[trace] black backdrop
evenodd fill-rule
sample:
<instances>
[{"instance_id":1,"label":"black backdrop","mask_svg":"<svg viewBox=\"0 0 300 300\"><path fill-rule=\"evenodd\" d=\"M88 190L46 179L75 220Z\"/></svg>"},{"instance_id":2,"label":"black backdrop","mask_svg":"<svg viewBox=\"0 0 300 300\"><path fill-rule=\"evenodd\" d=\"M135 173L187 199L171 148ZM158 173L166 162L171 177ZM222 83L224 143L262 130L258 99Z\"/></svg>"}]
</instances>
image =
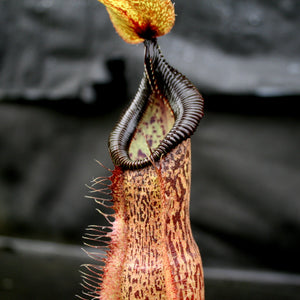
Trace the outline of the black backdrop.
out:
<instances>
[{"instance_id":1,"label":"black backdrop","mask_svg":"<svg viewBox=\"0 0 300 300\"><path fill-rule=\"evenodd\" d=\"M300 3L295 0L267 1L214 1L180 0L174 3L178 17L171 33L158 40L167 61L192 80L204 94L206 102L206 114L193 138L193 179L191 203L191 218L195 237L202 253L205 267L221 267L268 270L300 273L300 263L298 256L300 245L300 159L299 155L300 133L298 102L300 73L300 40L298 36ZM94 163L95 158L111 168L107 147L107 138L119 115L137 89L143 70L143 45L128 45L116 35L103 6L96 1L88 0L0 0L0 108L0 235L75 244L80 244L84 228L89 224L98 224L104 221L94 210L95 204L83 198L87 191L84 184L94 177L104 175L106 171ZM4 242L2 257L8 248Z\"/></svg>"}]
</instances>

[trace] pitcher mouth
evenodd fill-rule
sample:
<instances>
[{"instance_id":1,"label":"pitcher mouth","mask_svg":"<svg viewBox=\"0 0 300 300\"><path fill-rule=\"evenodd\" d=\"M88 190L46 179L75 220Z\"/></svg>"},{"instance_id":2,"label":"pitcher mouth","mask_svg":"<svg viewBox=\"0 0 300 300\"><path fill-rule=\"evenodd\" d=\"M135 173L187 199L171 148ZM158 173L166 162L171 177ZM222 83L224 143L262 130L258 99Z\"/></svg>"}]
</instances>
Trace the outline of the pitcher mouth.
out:
<instances>
[{"instance_id":1,"label":"pitcher mouth","mask_svg":"<svg viewBox=\"0 0 300 300\"><path fill-rule=\"evenodd\" d=\"M116 165L126 169L136 169L145 167L150 165L157 161L184 140L190 137L194 132L203 116L203 111L204 101L202 96L194 85L183 75L168 64L164 58L157 43L156 39L144 41L145 49L145 57L144 61L145 71L137 93L132 103L121 118L112 132L109 141L109 148L113 163Z\"/></svg>"}]
</instances>

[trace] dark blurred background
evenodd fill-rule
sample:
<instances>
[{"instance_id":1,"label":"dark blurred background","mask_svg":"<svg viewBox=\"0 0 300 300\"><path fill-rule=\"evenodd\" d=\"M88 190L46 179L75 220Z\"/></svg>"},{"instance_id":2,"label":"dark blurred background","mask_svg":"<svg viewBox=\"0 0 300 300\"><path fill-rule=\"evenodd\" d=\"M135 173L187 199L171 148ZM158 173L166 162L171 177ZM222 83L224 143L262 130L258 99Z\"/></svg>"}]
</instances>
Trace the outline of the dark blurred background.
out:
<instances>
[{"instance_id":1,"label":"dark blurred background","mask_svg":"<svg viewBox=\"0 0 300 300\"><path fill-rule=\"evenodd\" d=\"M300 285L300 154L300 115L298 107L300 88L300 2L296 0L188 0L176 0L175 5L177 20L172 32L158 41L168 62L194 82L205 97L205 116L193 138L193 177L191 203L191 217L194 235L202 254L206 277L206 299L299 299ZM88 193L85 184L95 177L109 174L94 161L99 160L108 167L112 167L107 148L108 137L119 116L137 90L143 71L143 45L127 45L115 32L103 5L94 0L0 0L0 299L73 299L75 294L80 292L78 266L91 260L80 250L85 227L91 224L101 224L105 221L95 210L96 205L83 197Z\"/></svg>"}]
</instances>

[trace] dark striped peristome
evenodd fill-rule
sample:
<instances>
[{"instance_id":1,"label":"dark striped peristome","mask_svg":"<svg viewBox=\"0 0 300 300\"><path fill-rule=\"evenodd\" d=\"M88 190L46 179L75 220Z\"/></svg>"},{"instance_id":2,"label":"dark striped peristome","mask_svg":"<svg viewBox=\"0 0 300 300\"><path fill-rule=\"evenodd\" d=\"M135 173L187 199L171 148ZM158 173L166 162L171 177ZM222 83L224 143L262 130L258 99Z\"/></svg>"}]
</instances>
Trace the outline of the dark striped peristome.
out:
<instances>
[{"instance_id":1,"label":"dark striped peristome","mask_svg":"<svg viewBox=\"0 0 300 300\"><path fill-rule=\"evenodd\" d=\"M145 41L145 58L144 62L145 68L144 74L137 93L131 104L125 112L110 135L109 144L110 153L114 164L125 169L136 169L145 167L160 159L160 158L192 135L196 129L203 115L203 110L204 102L202 96L194 85L183 75L168 64L165 60L155 39ZM150 97L154 93L157 95L162 95L167 101L174 115L175 120L174 125L157 147L151 151L151 155L143 159L137 160L131 160L128 153L128 148L136 127L146 108Z\"/></svg>"}]
</instances>

